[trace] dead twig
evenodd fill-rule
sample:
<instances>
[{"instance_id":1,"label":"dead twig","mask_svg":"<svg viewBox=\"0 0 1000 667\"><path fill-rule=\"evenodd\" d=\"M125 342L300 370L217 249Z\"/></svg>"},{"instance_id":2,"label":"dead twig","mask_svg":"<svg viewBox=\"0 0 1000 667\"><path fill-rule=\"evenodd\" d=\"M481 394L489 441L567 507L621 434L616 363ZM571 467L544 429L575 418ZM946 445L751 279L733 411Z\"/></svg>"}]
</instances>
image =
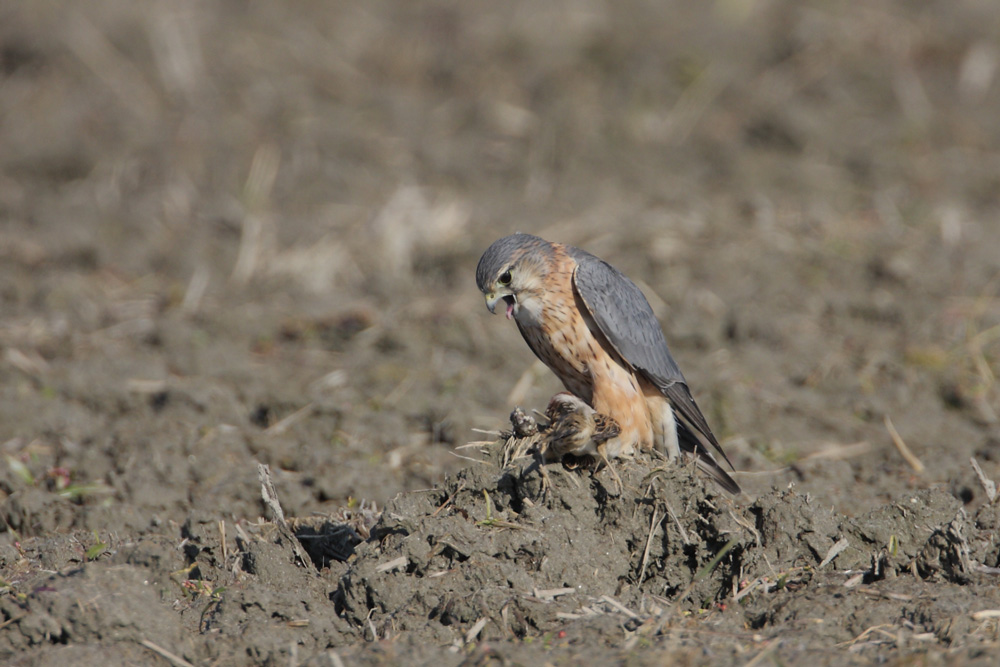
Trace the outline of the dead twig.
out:
<instances>
[{"instance_id":1,"label":"dead twig","mask_svg":"<svg viewBox=\"0 0 1000 667\"><path fill-rule=\"evenodd\" d=\"M470 643L476 639L486 624L488 619L485 616L478 619L476 623L469 629L465 636L465 643Z\"/></svg>"},{"instance_id":2,"label":"dead twig","mask_svg":"<svg viewBox=\"0 0 1000 667\"><path fill-rule=\"evenodd\" d=\"M681 523L680 524L679 518L676 512L672 507L668 501L664 501L667 510L673 520L681 535L683 541L685 545L690 545L691 543L689 536Z\"/></svg>"},{"instance_id":3,"label":"dead twig","mask_svg":"<svg viewBox=\"0 0 1000 667\"><path fill-rule=\"evenodd\" d=\"M997 490L996 483L985 475L975 458L970 458L970 462L978 478L986 493L991 504L996 500L997 494Z\"/></svg>"},{"instance_id":4,"label":"dead twig","mask_svg":"<svg viewBox=\"0 0 1000 667\"><path fill-rule=\"evenodd\" d=\"M271 479L269 467L265 464L258 463L257 467L259 480L261 484L261 488L262 498L265 504L271 511L277 521L282 524L286 524L285 516Z\"/></svg>"},{"instance_id":5,"label":"dead twig","mask_svg":"<svg viewBox=\"0 0 1000 667\"><path fill-rule=\"evenodd\" d=\"M448 506L451 504L459 492L461 492L465 487L465 482L463 481L455 491L455 492L450 495L445 502L441 505L433 512L431 516L435 517Z\"/></svg>"},{"instance_id":6,"label":"dead twig","mask_svg":"<svg viewBox=\"0 0 1000 667\"><path fill-rule=\"evenodd\" d=\"M901 601L911 601L915 598L911 595L886 591L882 591L877 589L865 587L856 589L858 592L878 598Z\"/></svg>"},{"instance_id":7,"label":"dead twig","mask_svg":"<svg viewBox=\"0 0 1000 667\"><path fill-rule=\"evenodd\" d=\"M220 519L218 522L218 527L219 527L223 567L228 560L228 556L226 538L226 528L224 520Z\"/></svg>"},{"instance_id":8,"label":"dead twig","mask_svg":"<svg viewBox=\"0 0 1000 667\"><path fill-rule=\"evenodd\" d=\"M622 613L633 619L639 619L640 617L636 613L629 609L609 595L603 595L601 599L603 601L610 605Z\"/></svg>"},{"instance_id":9,"label":"dead twig","mask_svg":"<svg viewBox=\"0 0 1000 667\"><path fill-rule=\"evenodd\" d=\"M827 443L821 450L809 455L797 462L800 464L814 461L837 460L845 460L866 454L871 449L870 444L866 441L859 441L859 442L847 444L835 443Z\"/></svg>"},{"instance_id":10,"label":"dead twig","mask_svg":"<svg viewBox=\"0 0 1000 667\"><path fill-rule=\"evenodd\" d=\"M766 643L762 650L752 659L746 663L745 667L754 667L760 664L775 652L775 650L781 645L781 640L776 638Z\"/></svg>"},{"instance_id":11,"label":"dead twig","mask_svg":"<svg viewBox=\"0 0 1000 667\"><path fill-rule=\"evenodd\" d=\"M207 266L203 264L197 267L193 273L186 289L180 308L183 313L191 316L197 312L210 281L210 274Z\"/></svg>"},{"instance_id":12,"label":"dead twig","mask_svg":"<svg viewBox=\"0 0 1000 667\"><path fill-rule=\"evenodd\" d=\"M1000 575L1000 568L988 566L984 564L978 563L970 563L970 569L981 574Z\"/></svg>"},{"instance_id":13,"label":"dead twig","mask_svg":"<svg viewBox=\"0 0 1000 667\"><path fill-rule=\"evenodd\" d=\"M296 558L302 566L311 569L315 567L311 560L303 550L298 540L289 526L286 520L271 479L269 467L265 464L258 463L257 467L263 501L275 517L279 532L290 544Z\"/></svg>"},{"instance_id":14,"label":"dead twig","mask_svg":"<svg viewBox=\"0 0 1000 667\"><path fill-rule=\"evenodd\" d=\"M462 449L479 448L481 449L493 445L496 441L472 441L462 445L456 446L455 449Z\"/></svg>"},{"instance_id":15,"label":"dead twig","mask_svg":"<svg viewBox=\"0 0 1000 667\"><path fill-rule=\"evenodd\" d=\"M555 598L563 595L574 594L578 591L572 587L562 587L564 588L550 589L540 589L534 588L532 592L532 597L545 601L550 601Z\"/></svg>"},{"instance_id":16,"label":"dead twig","mask_svg":"<svg viewBox=\"0 0 1000 667\"><path fill-rule=\"evenodd\" d=\"M471 457L460 455L454 452L449 451L448 453L458 458L474 462L475 463L487 463L487 461L482 460Z\"/></svg>"},{"instance_id":17,"label":"dead twig","mask_svg":"<svg viewBox=\"0 0 1000 667\"><path fill-rule=\"evenodd\" d=\"M856 586L862 582L866 573L864 572L860 572L851 577L851 578L844 582L843 586L847 588L852 588Z\"/></svg>"},{"instance_id":18,"label":"dead twig","mask_svg":"<svg viewBox=\"0 0 1000 667\"><path fill-rule=\"evenodd\" d=\"M733 597L733 602L738 602L755 590L759 586L764 583L764 577L758 577L739 590ZM767 591L765 588L765 594Z\"/></svg>"},{"instance_id":19,"label":"dead twig","mask_svg":"<svg viewBox=\"0 0 1000 667\"><path fill-rule=\"evenodd\" d=\"M143 646L156 653L177 667L194 667L191 663L162 647L146 639L142 639L140 642Z\"/></svg>"},{"instance_id":20,"label":"dead twig","mask_svg":"<svg viewBox=\"0 0 1000 667\"><path fill-rule=\"evenodd\" d=\"M24 613L16 616L14 616L0 624L0 629L6 628L7 626L20 621L22 619L28 615L28 611Z\"/></svg>"},{"instance_id":21,"label":"dead twig","mask_svg":"<svg viewBox=\"0 0 1000 667\"><path fill-rule=\"evenodd\" d=\"M264 432L269 435L277 435L283 433L292 425L308 416L314 411L315 403L310 403L296 411L267 428Z\"/></svg>"},{"instance_id":22,"label":"dead twig","mask_svg":"<svg viewBox=\"0 0 1000 667\"><path fill-rule=\"evenodd\" d=\"M658 511L654 508L649 531L644 550L642 562L640 570L639 578L637 583L641 584L644 579L649 557L650 550L652 541L659 523Z\"/></svg>"},{"instance_id":23,"label":"dead twig","mask_svg":"<svg viewBox=\"0 0 1000 667\"><path fill-rule=\"evenodd\" d=\"M380 565L376 568L376 573L383 573L405 567L409 564L408 558L405 556L401 556L397 558Z\"/></svg>"},{"instance_id":24,"label":"dead twig","mask_svg":"<svg viewBox=\"0 0 1000 667\"><path fill-rule=\"evenodd\" d=\"M740 526L748 531L754 536L757 545L759 548L762 544L761 536L759 532L750 521L740 517L730 509L729 512L730 517Z\"/></svg>"},{"instance_id":25,"label":"dead twig","mask_svg":"<svg viewBox=\"0 0 1000 667\"><path fill-rule=\"evenodd\" d=\"M884 419L885 425L895 446L904 459L917 474L923 474L925 467L918 457L914 455L896 430L889 416L885 414Z\"/></svg>"},{"instance_id":26,"label":"dead twig","mask_svg":"<svg viewBox=\"0 0 1000 667\"><path fill-rule=\"evenodd\" d=\"M831 546L824 558L818 566L819 569L823 568L838 556L842 552L849 547L849 543L846 538L842 538Z\"/></svg>"},{"instance_id":27,"label":"dead twig","mask_svg":"<svg viewBox=\"0 0 1000 667\"><path fill-rule=\"evenodd\" d=\"M842 647L846 647L854 645L866 638L873 633L886 634L895 641L896 637L886 632L884 628L890 628L895 627L891 624L882 624L870 627L854 638L850 640L836 644L833 646Z\"/></svg>"}]
</instances>

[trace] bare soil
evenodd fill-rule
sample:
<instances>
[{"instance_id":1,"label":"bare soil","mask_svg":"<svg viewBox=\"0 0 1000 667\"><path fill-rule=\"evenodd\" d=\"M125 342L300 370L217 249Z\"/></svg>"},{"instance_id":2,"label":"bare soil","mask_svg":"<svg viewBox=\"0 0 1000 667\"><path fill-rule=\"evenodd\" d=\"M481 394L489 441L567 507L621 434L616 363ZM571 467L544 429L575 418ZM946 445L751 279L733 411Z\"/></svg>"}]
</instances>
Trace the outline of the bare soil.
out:
<instances>
[{"instance_id":1,"label":"bare soil","mask_svg":"<svg viewBox=\"0 0 1000 667\"><path fill-rule=\"evenodd\" d=\"M719 3L180 2L143 4L103 0L86 4L51 1L0 5L0 658L6 664L578 664L753 664L995 663L1000 646L1000 504L989 497L1000 468L1000 9L993 0ZM735 499L712 487L690 467L643 456L604 469L502 457L511 408L542 409L560 385L531 355L511 323L488 314L474 284L475 261L491 241L517 229L586 248L627 272L647 293L695 395L734 463L745 494ZM266 465L284 520L263 494L257 464Z\"/></svg>"}]
</instances>

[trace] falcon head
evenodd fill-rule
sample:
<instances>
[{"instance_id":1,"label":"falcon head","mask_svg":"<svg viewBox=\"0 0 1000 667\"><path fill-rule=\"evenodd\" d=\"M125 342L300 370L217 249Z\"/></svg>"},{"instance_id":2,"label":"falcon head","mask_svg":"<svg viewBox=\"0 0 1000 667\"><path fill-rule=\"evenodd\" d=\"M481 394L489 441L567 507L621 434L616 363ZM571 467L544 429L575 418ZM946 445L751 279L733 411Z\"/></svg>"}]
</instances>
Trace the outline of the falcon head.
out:
<instances>
[{"instance_id":1,"label":"falcon head","mask_svg":"<svg viewBox=\"0 0 1000 667\"><path fill-rule=\"evenodd\" d=\"M484 293L487 307L494 314L497 303L502 300L506 306L507 319L527 313L533 313L540 305L536 300L543 295L543 284L553 252L552 245L547 241L529 234L518 233L496 240L485 252L479 260L476 275L478 288Z\"/></svg>"}]
</instances>

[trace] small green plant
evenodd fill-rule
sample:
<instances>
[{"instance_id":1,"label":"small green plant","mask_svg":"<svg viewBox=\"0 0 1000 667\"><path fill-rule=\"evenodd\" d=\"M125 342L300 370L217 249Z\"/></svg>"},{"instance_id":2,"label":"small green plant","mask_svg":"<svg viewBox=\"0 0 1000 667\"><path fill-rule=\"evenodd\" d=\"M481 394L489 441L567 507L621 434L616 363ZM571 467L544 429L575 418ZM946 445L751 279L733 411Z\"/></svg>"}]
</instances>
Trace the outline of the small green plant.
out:
<instances>
[{"instance_id":1,"label":"small green plant","mask_svg":"<svg viewBox=\"0 0 1000 667\"><path fill-rule=\"evenodd\" d=\"M730 551L737 545L739 540L734 537L728 541L718 553L714 556L712 560L708 563L696 573L694 580L697 581L708 577L715 568L724 557Z\"/></svg>"},{"instance_id":2,"label":"small green plant","mask_svg":"<svg viewBox=\"0 0 1000 667\"><path fill-rule=\"evenodd\" d=\"M91 561L97 559L108 550L108 544L100 540L99 535L95 529L93 533L95 542L91 547L86 550L85 555L87 561Z\"/></svg>"},{"instance_id":3,"label":"small green plant","mask_svg":"<svg viewBox=\"0 0 1000 667\"><path fill-rule=\"evenodd\" d=\"M27 599L27 594L16 591L11 583L0 577L0 590L8 589L19 601L23 601Z\"/></svg>"},{"instance_id":4,"label":"small green plant","mask_svg":"<svg viewBox=\"0 0 1000 667\"><path fill-rule=\"evenodd\" d=\"M35 478L25 463L14 457L9 455L6 457L9 466L14 475L19 478L25 483L31 486L35 485Z\"/></svg>"},{"instance_id":5,"label":"small green plant","mask_svg":"<svg viewBox=\"0 0 1000 667\"><path fill-rule=\"evenodd\" d=\"M77 501L90 497L112 493L112 489L102 482L93 482L91 483L72 483L56 492L62 497Z\"/></svg>"},{"instance_id":6,"label":"small green plant","mask_svg":"<svg viewBox=\"0 0 1000 667\"><path fill-rule=\"evenodd\" d=\"M476 526L520 529L520 526L510 522L498 519L494 519L492 515L492 505L489 495L484 488L483 493L486 503L486 508L487 514L486 519L476 522Z\"/></svg>"},{"instance_id":7,"label":"small green plant","mask_svg":"<svg viewBox=\"0 0 1000 667\"><path fill-rule=\"evenodd\" d=\"M188 579L181 582L181 586L192 599L206 598L213 602L217 602L221 600L221 594L226 590L223 586L213 587L211 582L201 579L192 580Z\"/></svg>"}]
</instances>

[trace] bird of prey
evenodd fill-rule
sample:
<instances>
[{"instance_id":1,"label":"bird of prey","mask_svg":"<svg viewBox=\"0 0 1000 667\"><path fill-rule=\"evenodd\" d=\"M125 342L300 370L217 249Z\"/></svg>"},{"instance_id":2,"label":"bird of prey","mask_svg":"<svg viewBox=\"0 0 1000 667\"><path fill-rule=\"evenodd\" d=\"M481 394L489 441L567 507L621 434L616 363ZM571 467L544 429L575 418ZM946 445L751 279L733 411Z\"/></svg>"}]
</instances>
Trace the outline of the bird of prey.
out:
<instances>
[{"instance_id":1,"label":"bird of prey","mask_svg":"<svg viewBox=\"0 0 1000 667\"><path fill-rule=\"evenodd\" d=\"M475 276L491 313L502 302L508 319L513 318L529 347L560 379L568 391L600 414L612 418L619 433L610 439L576 438L578 448L568 453L619 457L655 447L673 459L683 451L695 457L699 466L729 493L740 494L740 487L712 455L712 448L732 467L692 396L685 379L669 351L661 327L641 290L617 269L585 251L520 232L495 241L480 258Z\"/></svg>"}]
</instances>

